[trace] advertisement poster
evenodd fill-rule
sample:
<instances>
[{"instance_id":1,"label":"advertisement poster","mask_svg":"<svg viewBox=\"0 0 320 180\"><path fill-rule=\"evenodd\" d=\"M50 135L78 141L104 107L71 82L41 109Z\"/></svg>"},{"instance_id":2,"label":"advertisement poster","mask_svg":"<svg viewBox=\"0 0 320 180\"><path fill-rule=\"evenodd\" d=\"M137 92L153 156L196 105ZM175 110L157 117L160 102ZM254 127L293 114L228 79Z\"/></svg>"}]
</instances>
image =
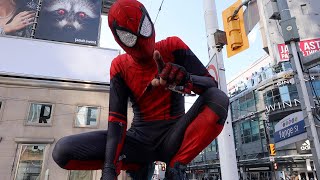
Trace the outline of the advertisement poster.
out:
<instances>
[{"instance_id":1,"label":"advertisement poster","mask_svg":"<svg viewBox=\"0 0 320 180\"><path fill-rule=\"evenodd\" d=\"M31 37L32 29L33 25L35 21L35 17L38 5L38 0L0 0L0 35L18 36L21 37Z\"/></svg>"},{"instance_id":2,"label":"advertisement poster","mask_svg":"<svg viewBox=\"0 0 320 180\"><path fill-rule=\"evenodd\" d=\"M56 41L90 45L97 45L100 19L101 11L101 0L43 0L38 21L37 28L35 34L35 38Z\"/></svg>"},{"instance_id":3,"label":"advertisement poster","mask_svg":"<svg viewBox=\"0 0 320 180\"><path fill-rule=\"evenodd\" d=\"M318 39L314 39L302 41L299 42L299 47L301 51L303 54L303 56L307 56L312 54L315 52L320 51L320 38L316 38ZM280 58L280 62L284 61L288 61L289 59L289 50L287 45L283 44L278 44L278 50Z\"/></svg>"}]
</instances>

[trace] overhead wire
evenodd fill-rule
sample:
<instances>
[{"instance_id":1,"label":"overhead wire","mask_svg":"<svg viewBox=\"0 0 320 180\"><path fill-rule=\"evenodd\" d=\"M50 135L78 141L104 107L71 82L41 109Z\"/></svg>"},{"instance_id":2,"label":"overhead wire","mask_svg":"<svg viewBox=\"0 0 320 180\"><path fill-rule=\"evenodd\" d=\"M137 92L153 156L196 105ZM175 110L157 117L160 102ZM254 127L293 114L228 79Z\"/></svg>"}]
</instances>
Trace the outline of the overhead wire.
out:
<instances>
[{"instance_id":1,"label":"overhead wire","mask_svg":"<svg viewBox=\"0 0 320 180\"><path fill-rule=\"evenodd\" d=\"M154 23L154 26L156 24L157 20L158 17L160 12L162 9L163 4L164 0L162 0L161 4L158 10Z\"/></svg>"}]
</instances>

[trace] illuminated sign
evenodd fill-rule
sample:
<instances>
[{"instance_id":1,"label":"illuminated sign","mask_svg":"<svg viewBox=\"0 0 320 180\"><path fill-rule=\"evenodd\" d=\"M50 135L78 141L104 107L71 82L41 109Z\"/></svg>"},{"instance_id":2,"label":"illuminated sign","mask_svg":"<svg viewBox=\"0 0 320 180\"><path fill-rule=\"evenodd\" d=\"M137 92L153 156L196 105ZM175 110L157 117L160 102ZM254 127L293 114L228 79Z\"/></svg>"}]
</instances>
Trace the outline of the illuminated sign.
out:
<instances>
[{"instance_id":1,"label":"illuminated sign","mask_svg":"<svg viewBox=\"0 0 320 180\"><path fill-rule=\"evenodd\" d=\"M307 131L305 129L304 127L305 125L302 111L300 111L295 113L294 113L287 116L280 121L275 125L275 129L274 138L275 143L288 139L303 133Z\"/></svg>"}]
</instances>

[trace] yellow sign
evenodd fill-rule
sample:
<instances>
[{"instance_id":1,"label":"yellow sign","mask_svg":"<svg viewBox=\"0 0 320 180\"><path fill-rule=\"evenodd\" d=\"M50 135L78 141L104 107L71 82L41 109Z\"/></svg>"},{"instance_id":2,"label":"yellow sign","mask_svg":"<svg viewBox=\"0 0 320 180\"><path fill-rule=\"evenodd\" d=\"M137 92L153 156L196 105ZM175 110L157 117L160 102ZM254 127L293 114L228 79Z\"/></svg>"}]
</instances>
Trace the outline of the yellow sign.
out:
<instances>
[{"instance_id":1,"label":"yellow sign","mask_svg":"<svg viewBox=\"0 0 320 180\"><path fill-rule=\"evenodd\" d=\"M237 2L232 5L222 12L223 22L224 26L224 30L226 33L228 45L227 43L227 56L230 57L248 48L249 48L249 43L248 38L246 34L244 22L243 9L242 7L237 14L233 17L234 13L238 7L242 4L242 0L238 0Z\"/></svg>"}]
</instances>

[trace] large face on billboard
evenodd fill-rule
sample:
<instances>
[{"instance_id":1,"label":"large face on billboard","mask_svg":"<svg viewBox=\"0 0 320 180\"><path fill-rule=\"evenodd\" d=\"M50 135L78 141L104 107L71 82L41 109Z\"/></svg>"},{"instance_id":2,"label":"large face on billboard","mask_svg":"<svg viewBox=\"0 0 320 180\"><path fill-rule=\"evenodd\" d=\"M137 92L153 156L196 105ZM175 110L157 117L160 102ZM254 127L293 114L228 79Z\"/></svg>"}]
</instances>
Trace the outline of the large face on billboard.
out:
<instances>
[{"instance_id":1,"label":"large face on billboard","mask_svg":"<svg viewBox=\"0 0 320 180\"><path fill-rule=\"evenodd\" d=\"M2 35L6 35L24 37L31 37L33 24L34 24L35 18L36 13L38 4L38 0L0 0L0 34Z\"/></svg>"},{"instance_id":2,"label":"large face on billboard","mask_svg":"<svg viewBox=\"0 0 320 180\"><path fill-rule=\"evenodd\" d=\"M36 38L42 39L76 43L93 45L97 45L97 40L99 27L101 7L101 1L97 0L44 0L41 9L37 27L35 35Z\"/></svg>"}]
</instances>

